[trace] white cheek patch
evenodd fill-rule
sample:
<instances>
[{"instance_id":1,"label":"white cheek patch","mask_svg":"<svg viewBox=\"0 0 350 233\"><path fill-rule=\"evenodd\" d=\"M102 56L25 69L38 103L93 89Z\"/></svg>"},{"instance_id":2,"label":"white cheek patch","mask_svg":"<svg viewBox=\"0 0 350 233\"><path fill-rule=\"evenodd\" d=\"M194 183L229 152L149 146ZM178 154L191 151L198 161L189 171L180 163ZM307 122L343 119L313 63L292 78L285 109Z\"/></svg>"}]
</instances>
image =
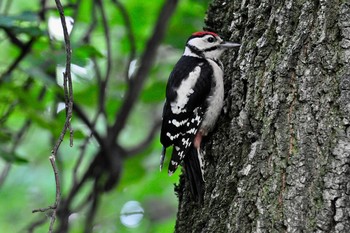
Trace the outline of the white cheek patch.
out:
<instances>
[{"instance_id":1,"label":"white cheek patch","mask_svg":"<svg viewBox=\"0 0 350 233\"><path fill-rule=\"evenodd\" d=\"M212 47L213 45L217 45L223 40L219 39L217 40L219 41L212 43L208 42L208 38L213 37L212 35L207 35L203 37L194 38L189 41L189 45L190 45L197 48L198 50L202 51L209 47Z\"/></svg>"},{"instance_id":2,"label":"white cheek patch","mask_svg":"<svg viewBox=\"0 0 350 233\"><path fill-rule=\"evenodd\" d=\"M182 81L179 87L176 91L177 95L177 97L174 102L171 103L171 109L173 114L178 114L186 112L186 111L185 107L188 102L190 96L194 93L193 89L197 81L200 76L201 71L201 67L197 66L193 71L189 73L188 77Z\"/></svg>"}]
</instances>

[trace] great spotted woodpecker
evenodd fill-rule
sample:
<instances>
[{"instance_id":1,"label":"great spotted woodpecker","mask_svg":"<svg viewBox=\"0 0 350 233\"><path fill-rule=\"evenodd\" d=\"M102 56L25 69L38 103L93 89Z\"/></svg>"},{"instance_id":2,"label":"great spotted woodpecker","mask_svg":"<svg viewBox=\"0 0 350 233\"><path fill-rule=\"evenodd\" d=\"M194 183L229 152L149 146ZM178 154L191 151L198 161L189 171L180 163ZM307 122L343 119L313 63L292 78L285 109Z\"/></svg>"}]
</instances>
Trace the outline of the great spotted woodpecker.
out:
<instances>
[{"instance_id":1,"label":"great spotted woodpecker","mask_svg":"<svg viewBox=\"0 0 350 233\"><path fill-rule=\"evenodd\" d=\"M223 75L223 66L219 58L223 51L227 48L237 47L241 44L227 42L223 41L217 34L212 32L203 31L194 33L188 38L183 55L177 63L170 75L166 89L166 101L163 110L163 116L160 140L163 146L163 149L161 154L160 169L162 168L167 147L173 146L171 159L168 170L169 175L173 174L182 161L186 175L190 183L191 192L196 200L202 200L204 179L204 163L203 154L201 147L202 137L207 135L213 128L221 112L223 105L224 94Z\"/></svg>"}]
</instances>

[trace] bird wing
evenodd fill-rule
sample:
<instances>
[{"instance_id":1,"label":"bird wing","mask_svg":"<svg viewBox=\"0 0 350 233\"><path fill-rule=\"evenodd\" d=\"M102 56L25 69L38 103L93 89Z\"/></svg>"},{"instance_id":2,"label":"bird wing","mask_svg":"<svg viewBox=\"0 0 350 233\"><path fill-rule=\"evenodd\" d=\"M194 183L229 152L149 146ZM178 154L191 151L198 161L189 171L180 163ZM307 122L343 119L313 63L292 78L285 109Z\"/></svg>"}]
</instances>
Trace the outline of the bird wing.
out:
<instances>
[{"instance_id":1,"label":"bird wing","mask_svg":"<svg viewBox=\"0 0 350 233\"><path fill-rule=\"evenodd\" d=\"M207 103L207 98L210 93L212 82L213 84L213 72L208 62L204 59L194 57L184 56L179 60L169 78L166 93L166 102L163 111L163 119L161 133L161 142L165 148L172 145L174 146L171 160L169 166L169 173L173 173L186 155L192 144L195 136L203 119Z\"/></svg>"}]
</instances>

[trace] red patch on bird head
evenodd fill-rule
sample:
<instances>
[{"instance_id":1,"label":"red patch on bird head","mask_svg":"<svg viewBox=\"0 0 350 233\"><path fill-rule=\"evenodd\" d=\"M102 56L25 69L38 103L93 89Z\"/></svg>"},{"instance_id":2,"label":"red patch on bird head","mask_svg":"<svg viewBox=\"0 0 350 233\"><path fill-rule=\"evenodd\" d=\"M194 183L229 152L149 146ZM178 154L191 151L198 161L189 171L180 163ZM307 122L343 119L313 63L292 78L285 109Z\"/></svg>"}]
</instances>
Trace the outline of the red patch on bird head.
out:
<instances>
[{"instance_id":1,"label":"red patch on bird head","mask_svg":"<svg viewBox=\"0 0 350 233\"><path fill-rule=\"evenodd\" d=\"M192 36L196 36L201 37L207 35L212 35L216 37L218 36L216 33L207 31L199 31L201 32L196 32L192 34Z\"/></svg>"}]
</instances>

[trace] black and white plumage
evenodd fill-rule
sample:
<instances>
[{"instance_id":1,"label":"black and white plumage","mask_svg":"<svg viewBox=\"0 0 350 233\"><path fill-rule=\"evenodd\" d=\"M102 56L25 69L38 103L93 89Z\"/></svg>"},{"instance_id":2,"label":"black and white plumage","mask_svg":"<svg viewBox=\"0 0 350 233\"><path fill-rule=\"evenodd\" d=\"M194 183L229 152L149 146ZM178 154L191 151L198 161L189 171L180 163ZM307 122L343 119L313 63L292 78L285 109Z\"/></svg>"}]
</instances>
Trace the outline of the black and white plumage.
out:
<instances>
[{"instance_id":1,"label":"black and white plumage","mask_svg":"<svg viewBox=\"0 0 350 233\"><path fill-rule=\"evenodd\" d=\"M162 168L167 147L173 146L171 159L168 170L169 175L173 174L182 161L184 166L186 175L190 182L191 192L195 198L201 200L203 195L204 169L204 163L203 154L201 150L202 137L207 135L213 128L220 114L223 104L224 95L223 74L223 68L222 63L218 60L223 51L229 47L236 47L240 44L225 42L216 34L212 32L195 32L187 41L184 54L175 66L169 78L166 90L166 100L163 111L163 119L160 140L163 146L161 158L161 168Z\"/></svg>"}]
</instances>

